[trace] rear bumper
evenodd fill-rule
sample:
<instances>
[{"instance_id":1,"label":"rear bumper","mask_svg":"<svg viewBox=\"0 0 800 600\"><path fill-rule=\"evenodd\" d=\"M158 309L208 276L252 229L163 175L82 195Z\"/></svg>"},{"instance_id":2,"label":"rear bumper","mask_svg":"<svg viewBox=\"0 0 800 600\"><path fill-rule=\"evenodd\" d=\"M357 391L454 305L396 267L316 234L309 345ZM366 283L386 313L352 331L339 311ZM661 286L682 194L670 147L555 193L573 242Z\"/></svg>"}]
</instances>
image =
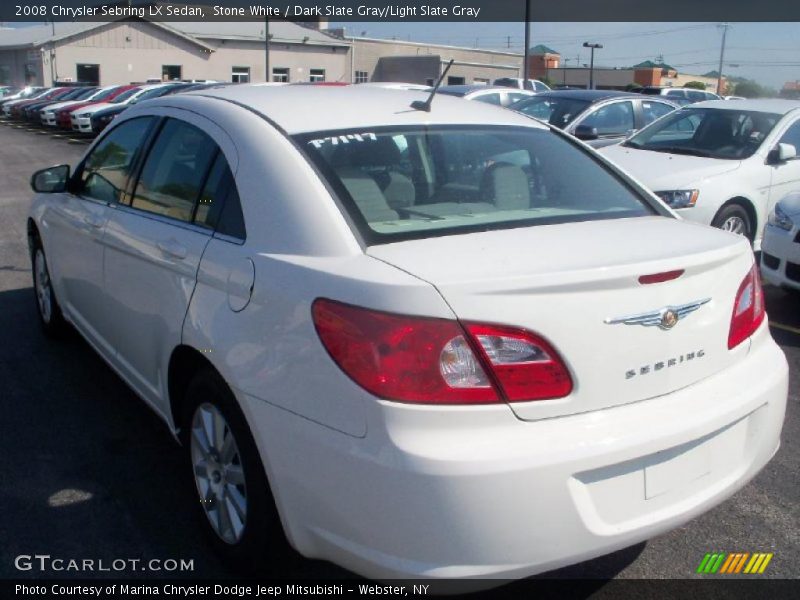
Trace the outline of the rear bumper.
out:
<instances>
[{"instance_id":1,"label":"rear bumper","mask_svg":"<svg viewBox=\"0 0 800 600\"><path fill-rule=\"evenodd\" d=\"M761 248L762 253L760 265L763 279L773 285L785 288L790 288L800 290L800 243L794 241L800 234L796 226L789 232L767 225Z\"/></svg>"},{"instance_id":2,"label":"rear bumper","mask_svg":"<svg viewBox=\"0 0 800 600\"><path fill-rule=\"evenodd\" d=\"M288 536L296 548L306 556L328 559L369 578L424 577L520 578L585 560L634 544L681 525L724 501L756 475L777 451L785 412L788 370L785 358L763 325L748 357L734 367L689 387L659 398L593 412L531 422L518 421L505 405L447 411L374 401L365 438L348 437L252 397L241 400L259 446Z\"/></svg>"}]
</instances>

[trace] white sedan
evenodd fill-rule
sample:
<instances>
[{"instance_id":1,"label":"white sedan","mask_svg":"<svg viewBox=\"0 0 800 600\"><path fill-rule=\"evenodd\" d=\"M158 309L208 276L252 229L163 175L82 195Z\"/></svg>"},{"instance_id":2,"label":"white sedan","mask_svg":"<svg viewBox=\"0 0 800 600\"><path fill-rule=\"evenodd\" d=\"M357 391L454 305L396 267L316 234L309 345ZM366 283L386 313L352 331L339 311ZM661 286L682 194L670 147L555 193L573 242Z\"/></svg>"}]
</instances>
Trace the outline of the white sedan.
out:
<instances>
[{"instance_id":1,"label":"white sedan","mask_svg":"<svg viewBox=\"0 0 800 600\"><path fill-rule=\"evenodd\" d=\"M776 203L769 217L762 244L761 263L761 272L765 280L774 285L787 289L800 291L800 192L794 192Z\"/></svg>"},{"instance_id":2,"label":"white sedan","mask_svg":"<svg viewBox=\"0 0 800 600\"><path fill-rule=\"evenodd\" d=\"M128 109L98 138L74 170L65 165L37 172L28 224L37 306L45 332L55 334L69 321L182 442L197 494L192 506L220 554L240 564L266 566L280 530L304 556L326 559L371 578L518 578L602 555L678 527L730 497L762 469L778 449L787 396L787 362L770 335L752 252L743 238L678 220L655 197L567 134L524 116L490 105L437 95L426 112L426 93L351 87L241 85L151 100Z\"/></svg>"},{"instance_id":3,"label":"white sedan","mask_svg":"<svg viewBox=\"0 0 800 600\"><path fill-rule=\"evenodd\" d=\"M791 191L800 188L800 161L797 154L800 149L800 102L785 100L745 100L734 102L719 100L689 105L655 122L621 144L602 149L601 153L642 182L685 218L747 236L758 251L767 217L776 201Z\"/></svg>"}]
</instances>

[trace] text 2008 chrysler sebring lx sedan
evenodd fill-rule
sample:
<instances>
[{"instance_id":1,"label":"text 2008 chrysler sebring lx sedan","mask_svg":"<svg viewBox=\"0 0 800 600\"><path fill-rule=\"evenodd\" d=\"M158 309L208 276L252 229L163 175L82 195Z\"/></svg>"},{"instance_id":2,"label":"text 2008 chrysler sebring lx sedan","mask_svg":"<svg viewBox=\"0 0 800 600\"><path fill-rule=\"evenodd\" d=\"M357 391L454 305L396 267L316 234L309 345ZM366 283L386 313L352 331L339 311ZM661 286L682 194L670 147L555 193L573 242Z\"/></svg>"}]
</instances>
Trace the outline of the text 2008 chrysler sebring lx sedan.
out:
<instances>
[{"instance_id":1,"label":"text 2008 chrysler sebring lx sedan","mask_svg":"<svg viewBox=\"0 0 800 600\"><path fill-rule=\"evenodd\" d=\"M66 166L34 174L35 195L28 224L39 312L47 333L69 321L182 440L200 499L199 515L222 555L243 563L270 550L280 529L303 555L327 559L368 577L521 577L613 551L676 527L728 498L764 467L778 447L787 394L787 363L767 328L761 286L746 239L679 219L654 197L579 142L535 120L489 105L436 96L429 113L409 106L426 94L381 89L239 86L147 101L128 110L90 149L68 178Z\"/></svg>"}]
</instances>

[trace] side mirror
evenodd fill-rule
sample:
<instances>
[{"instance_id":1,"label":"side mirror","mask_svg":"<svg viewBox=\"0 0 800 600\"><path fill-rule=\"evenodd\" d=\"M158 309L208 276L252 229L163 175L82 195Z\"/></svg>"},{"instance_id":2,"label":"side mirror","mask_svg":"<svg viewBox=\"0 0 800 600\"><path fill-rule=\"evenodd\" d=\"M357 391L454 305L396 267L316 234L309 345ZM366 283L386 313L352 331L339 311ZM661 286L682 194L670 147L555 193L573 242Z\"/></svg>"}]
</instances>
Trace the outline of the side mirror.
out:
<instances>
[{"instance_id":1,"label":"side mirror","mask_svg":"<svg viewBox=\"0 0 800 600\"><path fill-rule=\"evenodd\" d=\"M70 165L59 165L37 171L31 176L30 184L33 191L40 193L56 193L66 191L70 175Z\"/></svg>"},{"instance_id":2,"label":"side mirror","mask_svg":"<svg viewBox=\"0 0 800 600\"><path fill-rule=\"evenodd\" d=\"M596 128L586 125L579 125L575 128L574 135L579 139L585 141L597 140L599 136Z\"/></svg>"},{"instance_id":3,"label":"side mirror","mask_svg":"<svg viewBox=\"0 0 800 600\"><path fill-rule=\"evenodd\" d=\"M793 144L780 143L769 152L767 160L768 164L781 164L793 159L797 158L797 149Z\"/></svg>"}]
</instances>

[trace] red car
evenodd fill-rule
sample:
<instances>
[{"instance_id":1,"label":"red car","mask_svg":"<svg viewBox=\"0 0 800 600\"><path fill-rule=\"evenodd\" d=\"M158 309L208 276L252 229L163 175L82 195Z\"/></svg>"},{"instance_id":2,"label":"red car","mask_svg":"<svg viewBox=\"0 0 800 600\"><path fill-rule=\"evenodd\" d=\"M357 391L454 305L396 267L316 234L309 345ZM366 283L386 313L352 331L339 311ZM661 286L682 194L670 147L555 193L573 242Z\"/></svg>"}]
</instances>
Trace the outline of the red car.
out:
<instances>
[{"instance_id":1,"label":"red car","mask_svg":"<svg viewBox=\"0 0 800 600\"><path fill-rule=\"evenodd\" d=\"M56 100L60 96L67 93L72 88L64 87L59 87L51 89L48 93L41 96L15 104L10 111L10 117L15 119L21 117L20 111L27 105L47 100Z\"/></svg>"},{"instance_id":2,"label":"red car","mask_svg":"<svg viewBox=\"0 0 800 600\"><path fill-rule=\"evenodd\" d=\"M140 87L136 85L122 85L110 88L105 92L95 96L92 100L69 106L56 112L56 123L59 128L71 130L72 126L70 116L71 112L99 102L107 102L113 99L127 90Z\"/></svg>"}]
</instances>

